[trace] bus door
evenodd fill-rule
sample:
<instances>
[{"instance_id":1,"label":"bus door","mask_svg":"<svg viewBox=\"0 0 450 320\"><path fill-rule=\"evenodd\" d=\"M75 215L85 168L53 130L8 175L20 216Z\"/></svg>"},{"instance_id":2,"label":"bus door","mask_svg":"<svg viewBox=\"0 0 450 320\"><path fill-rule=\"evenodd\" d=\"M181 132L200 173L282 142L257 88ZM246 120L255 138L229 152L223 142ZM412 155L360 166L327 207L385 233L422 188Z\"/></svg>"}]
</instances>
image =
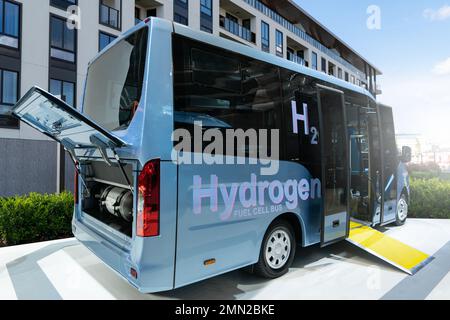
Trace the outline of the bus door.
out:
<instances>
[{"instance_id":1,"label":"bus door","mask_svg":"<svg viewBox=\"0 0 450 320\"><path fill-rule=\"evenodd\" d=\"M322 190L324 202L322 220L321 245L325 246L347 238L349 234L350 221L349 198L349 186L350 182L349 173L348 146L348 139L346 127L346 114L344 106L344 93L340 91L318 85L318 96L320 117L322 158Z\"/></svg>"},{"instance_id":2,"label":"bus door","mask_svg":"<svg viewBox=\"0 0 450 320\"><path fill-rule=\"evenodd\" d=\"M383 170L382 179L383 181L382 188L384 204L380 223L383 224L389 223L396 220L396 213L398 193L397 186L397 171L399 164L399 160L398 151L396 143L394 124L392 108L383 105L379 105L379 110L382 133L382 154Z\"/></svg>"},{"instance_id":3,"label":"bus door","mask_svg":"<svg viewBox=\"0 0 450 320\"><path fill-rule=\"evenodd\" d=\"M350 181L350 198L351 218L366 222L372 221L372 214L370 206L370 184L371 182L369 168L370 157L368 112L364 102L359 99L355 101L348 96L346 96L347 103L346 107L346 111L349 140L349 150L350 172L351 176Z\"/></svg>"},{"instance_id":4,"label":"bus door","mask_svg":"<svg viewBox=\"0 0 450 320\"><path fill-rule=\"evenodd\" d=\"M380 224L384 209L382 205L384 202L384 193L382 192L383 182L383 168L382 145L382 137L380 125L380 115L376 104L371 101L368 108L369 138L370 157L369 158L369 178L370 212L372 216L372 220L366 222L370 222L374 225Z\"/></svg>"}]
</instances>

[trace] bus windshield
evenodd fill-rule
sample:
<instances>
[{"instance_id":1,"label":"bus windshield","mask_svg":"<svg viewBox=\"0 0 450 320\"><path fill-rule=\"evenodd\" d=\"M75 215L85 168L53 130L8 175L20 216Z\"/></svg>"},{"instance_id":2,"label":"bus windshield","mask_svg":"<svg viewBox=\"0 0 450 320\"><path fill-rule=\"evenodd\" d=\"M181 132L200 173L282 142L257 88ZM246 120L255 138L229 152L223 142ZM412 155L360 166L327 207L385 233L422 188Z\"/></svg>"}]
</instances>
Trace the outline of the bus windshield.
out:
<instances>
[{"instance_id":1,"label":"bus windshield","mask_svg":"<svg viewBox=\"0 0 450 320\"><path fill-rule=\"evenodd\" d=\"M127 129L132 120L141 100L147 50L148 28L143 28L117 43L106 51L96 60L90 66L88 72L84 102L84 112L102 127L108 130L123 130Z\"/></svg>"}]
</instances>

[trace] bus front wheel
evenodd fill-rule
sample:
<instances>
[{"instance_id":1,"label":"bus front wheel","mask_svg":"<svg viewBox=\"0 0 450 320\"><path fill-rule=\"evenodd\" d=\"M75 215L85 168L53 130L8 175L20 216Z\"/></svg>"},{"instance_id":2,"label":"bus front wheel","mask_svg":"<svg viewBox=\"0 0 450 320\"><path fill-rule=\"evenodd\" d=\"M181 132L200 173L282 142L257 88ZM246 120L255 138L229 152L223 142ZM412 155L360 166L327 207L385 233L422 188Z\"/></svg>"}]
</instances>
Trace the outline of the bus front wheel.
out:
<instances>
[{"instance_id":1,"label":"bus front wheel","mask_svg":"<svg viewBox=\"0 0 450 320\"><path fill-rule=\"evenodd\" d=\"M264 238L258 263L254 267L255 273L266 278L272 279L280 277L287 273L294 260L296 248L296 242L292 226L287 221L281 220L272 224L269 228Z\"/></svg>"},{"instance_id":2,"label":"bus front wheel","mask_svg":"<svg viewBox=\"0 0 450 320\"><path fill-rule=\"evenodd\" d=\"M397 205L396 221L395 225L400 226L404 225L407 219L408 215L408 202L405 194L402 194L399 201Z\"/></svg>"}]
</instances>

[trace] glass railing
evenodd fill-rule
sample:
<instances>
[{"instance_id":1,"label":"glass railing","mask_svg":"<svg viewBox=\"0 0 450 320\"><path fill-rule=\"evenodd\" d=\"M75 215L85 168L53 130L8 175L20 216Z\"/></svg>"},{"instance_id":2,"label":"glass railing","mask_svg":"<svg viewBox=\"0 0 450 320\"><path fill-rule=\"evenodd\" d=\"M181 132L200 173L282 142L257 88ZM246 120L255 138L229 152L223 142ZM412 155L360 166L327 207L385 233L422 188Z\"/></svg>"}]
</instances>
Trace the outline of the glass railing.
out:
<instances>
[{"instance_id":1,"label":"glass railing","mask_svg":"<svg viewBox=\"0 0 450 320\"><path fill-rule=\"evenodd\" d=\"M306 64L304 59L296 55L291 55L293 54L289 55L288 53L288 60L294 62L303 66L307 65Z\"/></svg>"},{"instance_id":2,"label":"glass railing","mask_svg":"<svg viewBox=\"0 0 450 320\"><path fill-rule=\"evenodd\" d=\"M365 81L365 75L358 69L349 62L343 58L335 52L331 50L302 30L274 11L258 0L244 0L244 1L258 10L300 38L313 46L336 61L340 63L356 74L360 79Z\"/></svg>"},{"instance_id":3,"label":"glass railing","mask_svg":"<svg viewBox=\"0 0 450 320\"><path fill-rule=\"evenodd\" d=\"M120 11L114 8L108 6L104 4L100 4L100 22L103 24L114 28L119 29L120 25Z\"/></svg>"},{"instance_id":4,"label":"glass railing","mask_svg":"<svg viewBox=\"0 0 450 320\"><path fill-rule=\"evenodd\" d=\"M220 16L220 26L229 32L249 42L255 43L255 35L252 31L247 28L246 28L232 20L224 16Z\"/></svg>"}]
</instances>

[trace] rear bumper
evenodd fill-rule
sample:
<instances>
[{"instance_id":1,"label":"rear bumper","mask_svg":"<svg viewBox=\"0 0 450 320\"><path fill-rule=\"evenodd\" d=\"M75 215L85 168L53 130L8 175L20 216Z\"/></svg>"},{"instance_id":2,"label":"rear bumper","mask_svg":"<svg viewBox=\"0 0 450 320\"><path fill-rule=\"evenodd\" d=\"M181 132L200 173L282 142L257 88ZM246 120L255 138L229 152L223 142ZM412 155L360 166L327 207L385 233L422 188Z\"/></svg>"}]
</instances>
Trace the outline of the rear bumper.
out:
<instances>
[{"instance_id":1,"label":"rear bumper","mask_svg":"<svg viewBox=\"0 0 450 320\"><path fill-rule=\"evenodd\" d=\"M139 284L130 276L130 269L136 267L131 264L131 253L123 250L104 238L76 219L73 219L72 228L73 233L77 240L92 252L96 256L99 258L108 266L132 285L139 289Z\"/></svg>"},{"instance_id":2,"label":"rear bumper","mask_svg":"<svg viewBox=\"0 0 450 320\"><path fill-rule=\"evenodd\" d=\"M163 254L164 250L158 249L161 245L159 238L134 238L129 249L125 250L106 238L78 219L74 218L72 222L72 230L75 238L114 271L142 293L153 293L172 290L174 289L174 281L173 256L166 251L167 255ZM137 279L130 275L132 267L139 274Z\"/></svg>"}]
</instances>

